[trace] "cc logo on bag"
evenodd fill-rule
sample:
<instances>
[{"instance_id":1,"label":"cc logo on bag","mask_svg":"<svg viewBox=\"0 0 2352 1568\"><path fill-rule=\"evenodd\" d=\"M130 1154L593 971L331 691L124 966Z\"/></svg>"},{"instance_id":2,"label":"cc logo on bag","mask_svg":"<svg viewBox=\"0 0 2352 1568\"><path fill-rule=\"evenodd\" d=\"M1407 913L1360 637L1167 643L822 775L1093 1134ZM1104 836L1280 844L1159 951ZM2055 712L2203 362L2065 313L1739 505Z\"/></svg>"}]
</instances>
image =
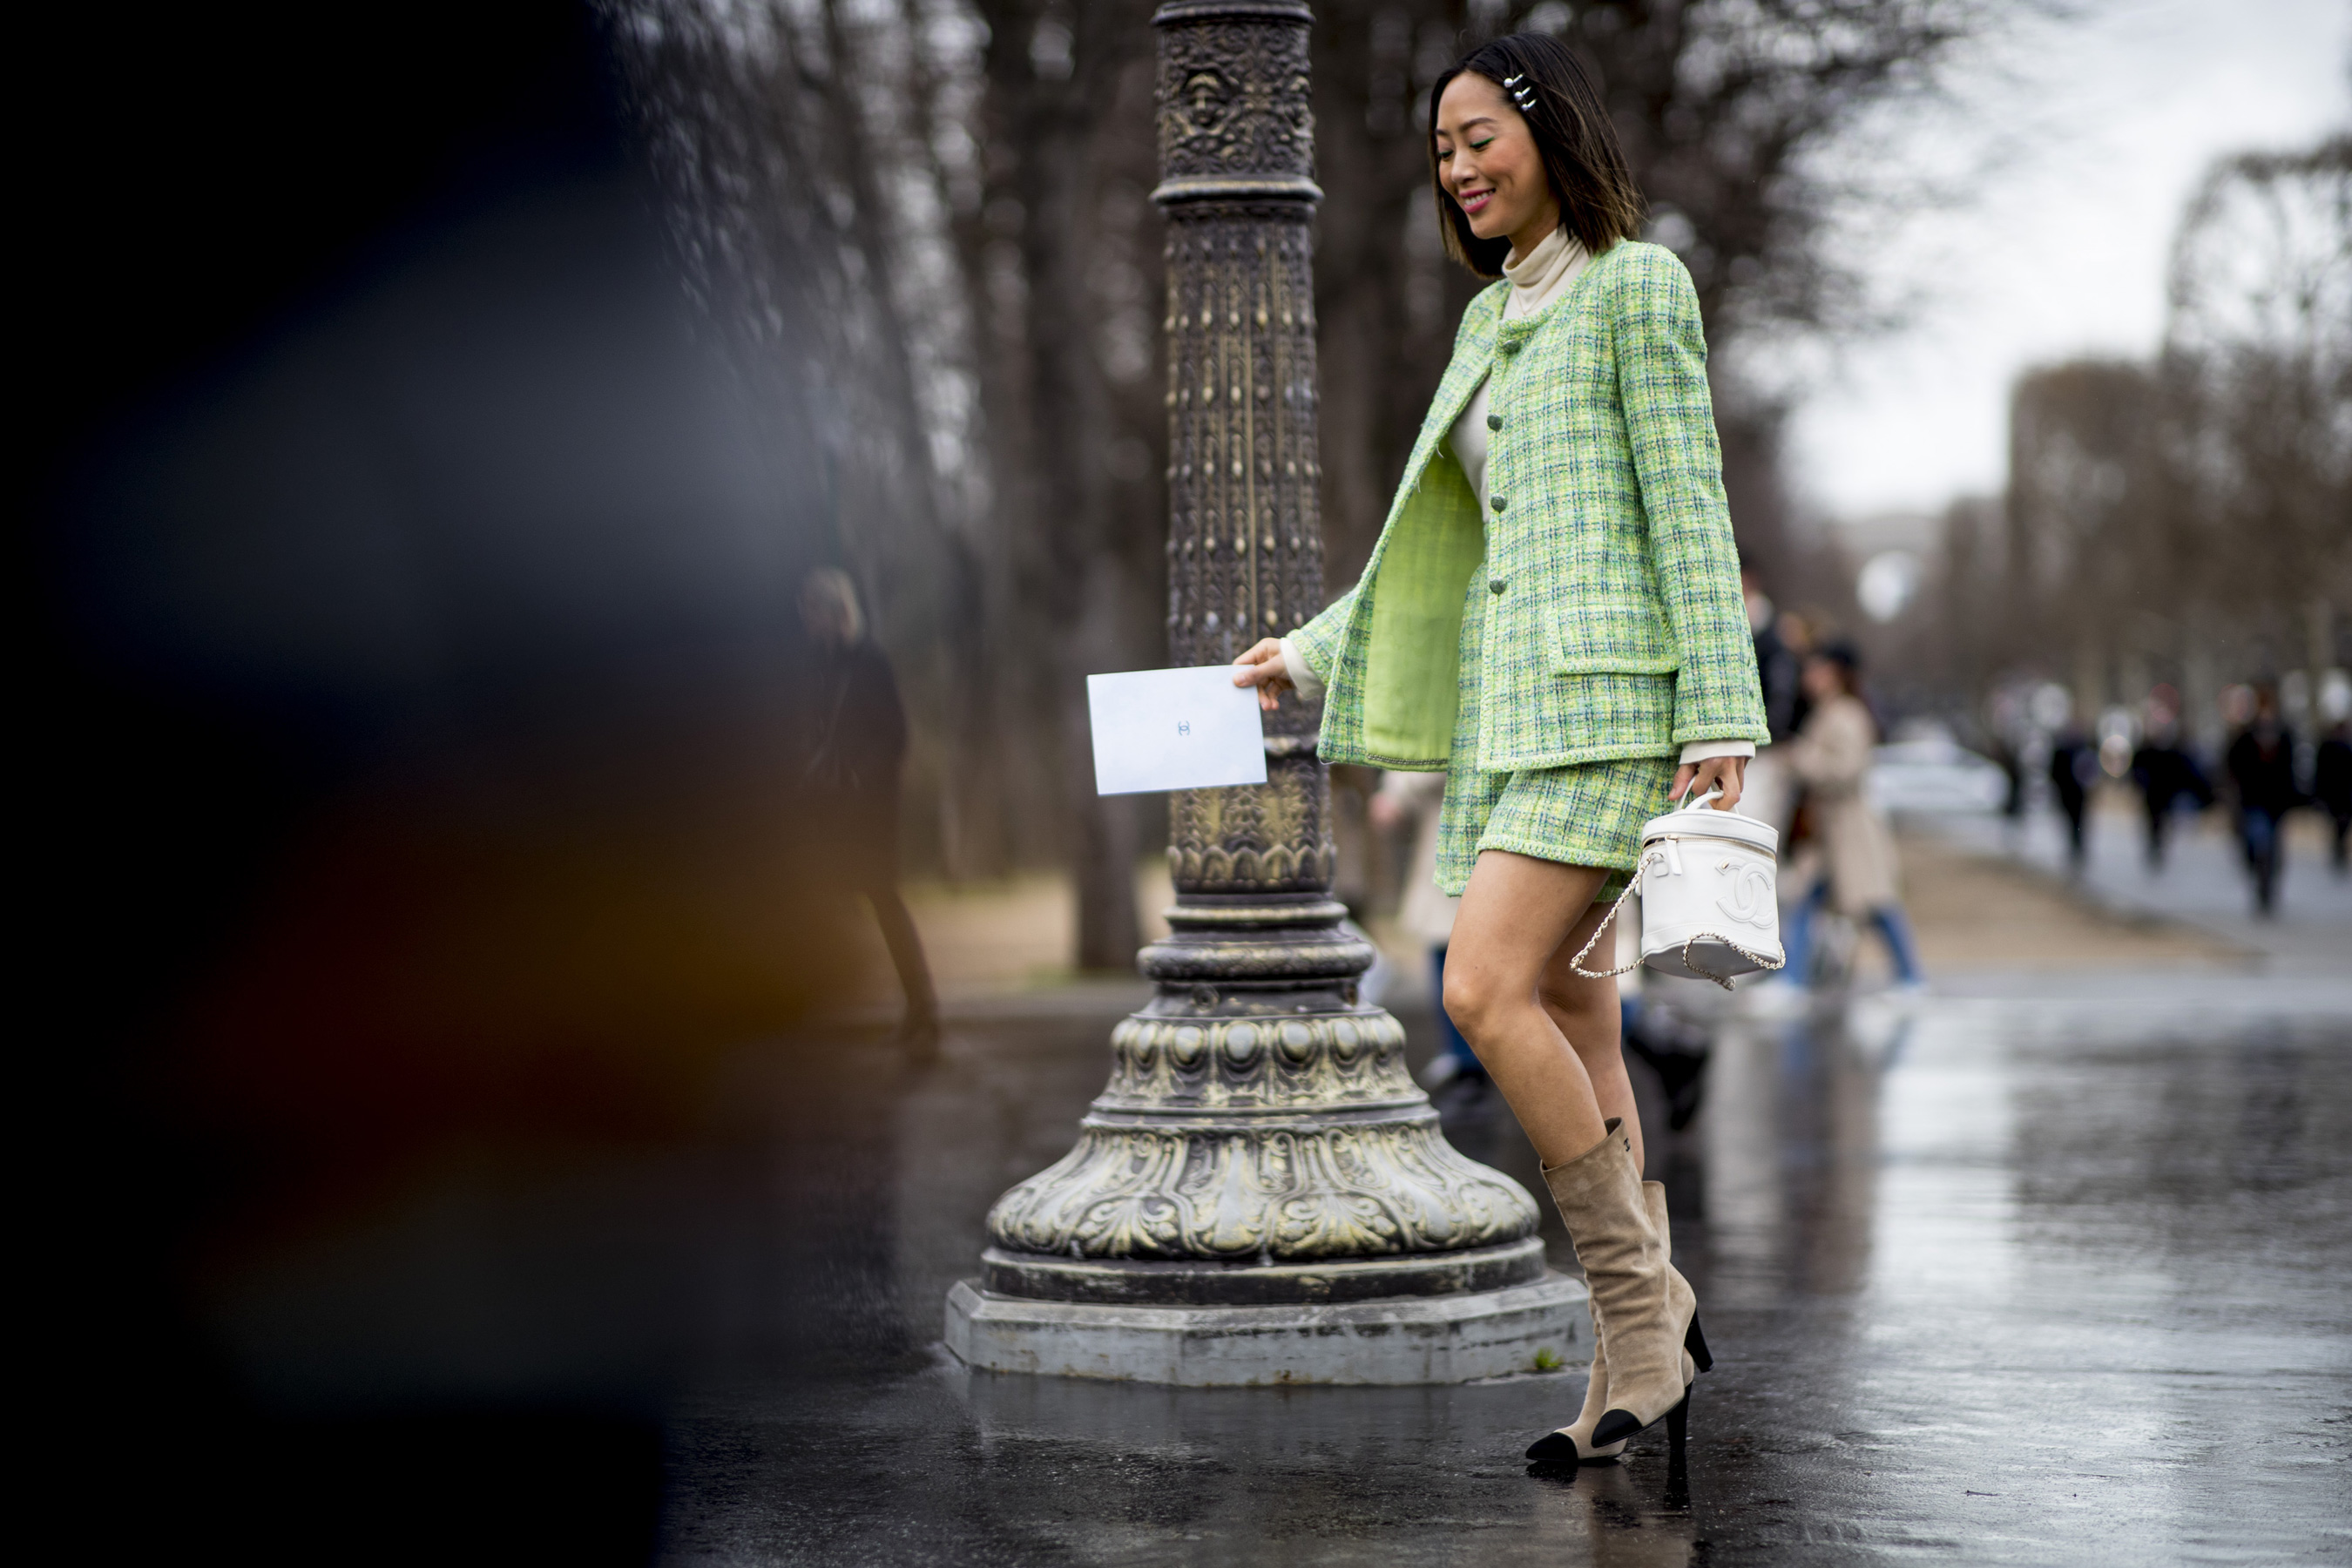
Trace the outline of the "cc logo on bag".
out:
<instances>
[{"instance_id":1,"label":"cc logo on bag","mask_svg":"<svg viewBox=\"0 0 2352 1568\"><path fill-rule=\"evenodd\" d=\"M1748 863L1737 868L1728 897L1717 900L1717 907L1727 918L1765 930L1770 930L1777 917L1772 879L1759 865ZM1727 861L1718 868L1728 872L1736 868Z\"/></svg>"}]
</instances>

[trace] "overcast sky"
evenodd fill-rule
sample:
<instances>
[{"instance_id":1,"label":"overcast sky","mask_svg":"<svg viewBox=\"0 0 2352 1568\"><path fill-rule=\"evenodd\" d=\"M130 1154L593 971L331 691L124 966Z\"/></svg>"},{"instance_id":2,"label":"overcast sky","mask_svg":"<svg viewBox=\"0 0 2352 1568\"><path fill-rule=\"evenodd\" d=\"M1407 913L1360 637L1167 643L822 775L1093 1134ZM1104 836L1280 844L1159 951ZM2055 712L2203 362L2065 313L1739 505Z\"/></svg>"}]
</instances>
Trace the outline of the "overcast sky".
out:
<instances>
[{"instance_id":1,"label":"overcast sky","mask_svg":"<svg viewBox=\"0 0 2352 1568\"><path fill-rule=\"evenodd\" d=\"M2004 483L2007 390L2021 370L2088 353L2144 357L2161 338L2168 247L2183 205L2215 157L2238 151L2303 146L2352 121L2352 2L2322 0L2084 0L2078 20L2025 25L1974 56L1960 74L1955 109L1909 110L1886 143L1888 159L1946 177L1955 169L1990 168L1959 201L1879 225L1857 224L1851 242L1882 294L1921 298L1905 329L1848 346L1808 381L1793 431L1796 480L1805 496L1832 519L1940 507L1958 492L1992 493Z\"/></svg>"}]
</instances>

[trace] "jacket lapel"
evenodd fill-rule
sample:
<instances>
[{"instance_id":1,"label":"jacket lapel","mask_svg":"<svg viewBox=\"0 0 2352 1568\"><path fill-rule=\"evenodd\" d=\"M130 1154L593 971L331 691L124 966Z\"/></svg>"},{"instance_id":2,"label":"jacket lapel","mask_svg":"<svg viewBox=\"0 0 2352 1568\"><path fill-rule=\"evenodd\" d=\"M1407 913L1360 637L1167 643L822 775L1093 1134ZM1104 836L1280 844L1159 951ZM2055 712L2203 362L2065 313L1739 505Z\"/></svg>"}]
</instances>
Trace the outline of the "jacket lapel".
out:
<instances>
[{"instance_id":1,"label":"jacket lapel","mask_svg":"<svg viewBox=\"0 0 2352 1568\"><path fill-rule=\"evenodd\" d=\"M1409 461L1400 496L1408 495L1420 482L1425 470L1480 384L1486 379L1491 368L1502 301L1507 297L1507 286L1496 286L1477 296L1470 309L1478 314L1459 343L1433 399L1431 410Z\"/></svg>"}]
</instances>

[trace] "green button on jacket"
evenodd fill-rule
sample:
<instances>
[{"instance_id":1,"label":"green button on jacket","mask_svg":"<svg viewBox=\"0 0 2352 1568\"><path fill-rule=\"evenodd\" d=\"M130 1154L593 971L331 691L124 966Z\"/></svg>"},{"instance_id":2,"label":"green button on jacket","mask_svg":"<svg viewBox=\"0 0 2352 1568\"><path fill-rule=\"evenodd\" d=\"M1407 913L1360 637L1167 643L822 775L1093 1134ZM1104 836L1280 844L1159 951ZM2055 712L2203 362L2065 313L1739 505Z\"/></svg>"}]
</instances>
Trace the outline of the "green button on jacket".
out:
<instances>
[{"instance_id":1,"label":"green button on jacket","mask_svg":"<svg viewBox=\"0 0 2352 1568\"><path fill-rule=\"evenodd\" d=\"M1448 764L1462 686L1478 682L1477 769L1500 773L1674 753L1686 742L1768 738L1725 493L1696 289L1677 257L1659 246L1622 241L1591 262L1561 296L1528 319L1501 320L1511 285L1500 280L1473 300L1382 531L1358 584L1291 637L1327 686L1319 750L1324 761L1432 771ZM1446 438L1478 384L1491 374L1487 481L1496 511L1486 520ZM1465 604L1475 595L1485 635L1464 638ZM1507 596L1478 591L1508 581ZM1480 662L1463 668L1465 641Z\"/></svg>"}]
</instances>

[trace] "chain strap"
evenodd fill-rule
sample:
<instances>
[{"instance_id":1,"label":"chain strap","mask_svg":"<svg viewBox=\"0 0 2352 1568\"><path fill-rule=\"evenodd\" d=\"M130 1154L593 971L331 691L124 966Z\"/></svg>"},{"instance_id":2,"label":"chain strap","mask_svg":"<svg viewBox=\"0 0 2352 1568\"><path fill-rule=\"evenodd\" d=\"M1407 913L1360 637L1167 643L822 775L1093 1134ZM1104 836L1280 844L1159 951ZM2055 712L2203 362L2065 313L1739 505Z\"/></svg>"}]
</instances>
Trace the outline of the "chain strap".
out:
<instances>
[{"instance_id":1,"label":"chain strap","mask_svg":"<svg viewBox=\"0 0 2352 1568\"><path fill-rule=\"evenodd\" d=\"M1664 855L1653 852L1644 856L1622 891L1591 937L1571 961L1571 971L1580 977L1591 979L1611 978L1628 973L1640 966L1642 960L1639 954L1633 963L1604 972L1591 972L1582 967L1583 961L1599 942L1617 916L1625 900L1637 890L1643 877L1652 865L1663 862Z\"/></svg>"},{"instance_id":2,"label":"chain strap","mask_svg":"<svg viewBox=\"0 0 2352 1568\"><path fill-rule=\"evenodd\" d=\"M1785 965L1785 956L1779 960L1769 960L1727 937L1716 932L1700 932L1694 935L1684 943L1682 954L1684 963L1694 974L1714 982L1727 991L1735 990L1732 977L1718 974L1699 963L1692 955L1693 944L1706 937L1718 941L1766 972L1778 971Z\"/></svg>"}]
</instances>

